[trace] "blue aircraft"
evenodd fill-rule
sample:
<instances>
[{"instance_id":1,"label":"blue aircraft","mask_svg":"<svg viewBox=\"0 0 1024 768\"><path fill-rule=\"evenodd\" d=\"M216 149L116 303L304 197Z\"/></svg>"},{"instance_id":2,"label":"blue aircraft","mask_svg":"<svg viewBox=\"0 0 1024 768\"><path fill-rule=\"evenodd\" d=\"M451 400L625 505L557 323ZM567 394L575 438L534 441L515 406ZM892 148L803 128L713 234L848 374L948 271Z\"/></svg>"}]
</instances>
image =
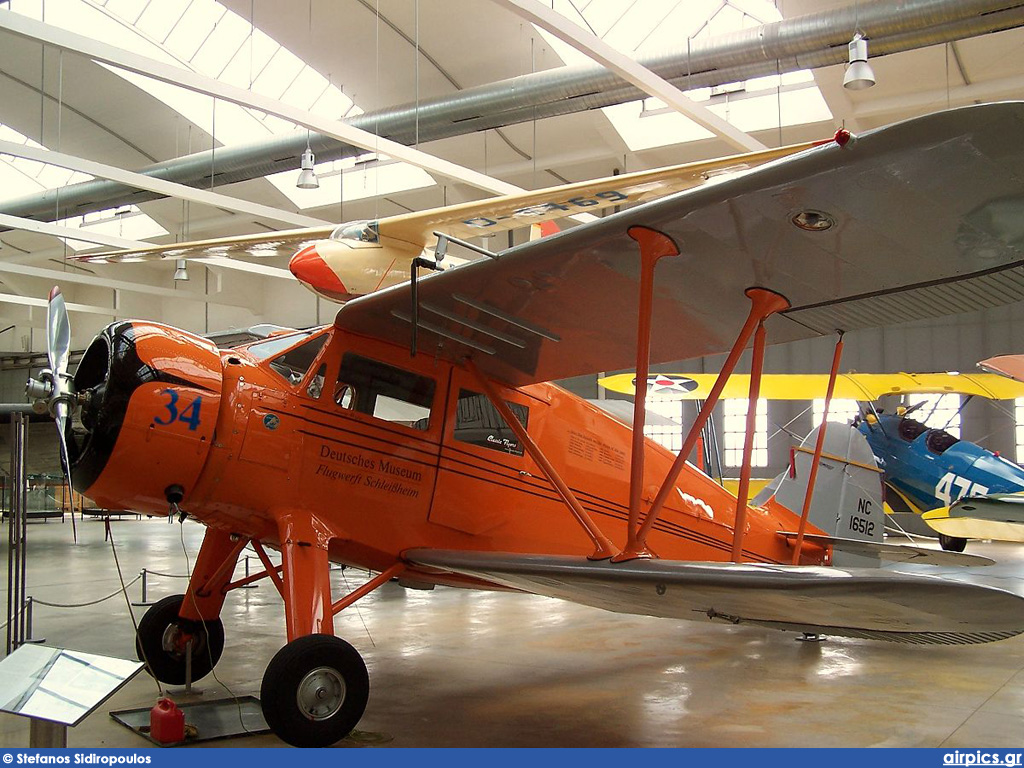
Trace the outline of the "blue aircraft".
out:
<instances>
[{"instance_id":1,"label":"blue aircraft","mask_svg":"<svg viewBox=\"0 0 1024 768\"><path fill-rule=\"evenodd\" d=\"M879 466L884 472L886 502L892 510L890 522L909 533L933 536L937 533L921 515L931 510L942 509L941 519L947 517L949 507L966 499L988 498L991 494L1024 493L1024 469L994 453L968 441L960 439L941 429L931 428L909 417L922 403L907 409L899 408L895 414L869 413L855 420L854 425L866 438ZM968 538L938 532L942 549L959 552L964 550ZM964 533L970 533L970 528L961 528Z\"/></svg>"}]
</instances>

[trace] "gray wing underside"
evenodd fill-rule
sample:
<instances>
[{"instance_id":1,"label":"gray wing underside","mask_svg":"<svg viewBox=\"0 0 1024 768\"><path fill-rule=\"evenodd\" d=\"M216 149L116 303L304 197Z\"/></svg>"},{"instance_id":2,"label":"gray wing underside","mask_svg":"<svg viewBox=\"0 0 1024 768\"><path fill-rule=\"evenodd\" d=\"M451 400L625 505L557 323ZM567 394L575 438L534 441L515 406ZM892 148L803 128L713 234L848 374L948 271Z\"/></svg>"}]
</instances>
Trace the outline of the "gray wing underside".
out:
<instances>
[{"instance_id":1,"label":"gray wing underside","mask_svg":"<svg viewBox=\"0 0 1024 768\"><path fill-rule=\"evenodd\" d=\"M786 630L921 644L971 644L1004 639L1024 632L1024 598L1003 589L933 576L871 569L643 560L618 563L589 561L581 557L419 549L408 552L406 558L415 566L473 577L502 586L616 612L691 620L716 620L734 624L750 624Z\"/></svg>"},{"instance_id":2,"label":"gray wing underside","mask_svg":"<svg viewBox=\"0 0 1024 768\"><path fill-rule=\"evenodd\" d=\"M869 132L846 146L824 145L722 181L651 202L423 279L418 287L420 343L441 357L457 361L469 355L484 374L515 386L634 366L639 269L637 244L626 233L634 224L663 232L677 243L682 255L660 260L655 277L651 362L665 362L724 352L729 348L750 307L743 290L756 284L780 292L792 302L792 309L769 321L769 341L779 342L984 308L1024 300L1024 185L1024 103L1000 103L946 111ZM402 345L410 344L412 292L405 284L348 302L337 315L339 328ZM807 231L794 224L794 216L811 211L834 223L825 231Z\"/></svg>"}]
</instances>

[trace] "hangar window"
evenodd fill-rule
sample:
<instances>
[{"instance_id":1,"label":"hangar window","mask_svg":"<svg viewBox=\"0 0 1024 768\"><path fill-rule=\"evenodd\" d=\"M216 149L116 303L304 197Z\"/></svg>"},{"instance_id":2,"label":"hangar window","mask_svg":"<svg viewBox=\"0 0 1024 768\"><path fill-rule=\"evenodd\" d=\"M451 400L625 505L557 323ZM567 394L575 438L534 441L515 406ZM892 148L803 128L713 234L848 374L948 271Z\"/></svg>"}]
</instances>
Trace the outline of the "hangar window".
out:
<instances>
[{"instance_id":1,"label":"hangar window","mask_svg":"<svg viewBox=\"0 0 1024 768\"><path fill-rule=\"evenodd\" d=\"M485 395L461 388L456 408L456 418L453 435L456 440L522 457L524 451L518 439L501 415ZM518 403L504 401L525 429L528 425L529 411L527 407Z\"/></svg>"},{"instance_id":2,"label":"hangar window","mask_svg":"<svg viewBox=\"0 0 1024 768\"><path fill-rule=\"evenodd\" d=\"M352 353L346 353L343 357L334 394L336 404L342 408L349 409L390 422L404 425L419 430L429 430L429 418L435 391L435 383L433 379Z\"/></svg>"},{"instance_id":3,"label":"hangar window","mask_svg":"<svg viewBox=\"0 0 1024 768\"><path fill-rule=\"evenodd\" d=\"M928 395L911 395L907 397L907 407L920 403L924 403L914 413L915 418L931 428L945 430L955 437L959 438L961 434L961 397L957 394L932 394Z\"/></svg>"},{"instance_id":4,"label":"hangar window","mask_svg":"<svg viewBox=\"0 0 1024 768\"><path fill-rule=\"evenodd\" d=\"M724 416L723 428L725 465L732 467L742 466L748 399L723 399ZM761 398L757 400L753 449L751 457L751 465L757 467L768 466L767 436L768 438L767 399Z\"/></svg>"},{"instance_id":5,"label":"hangar window","mask_svg":"<svg viewBox=\"0 0 1024 768\"><path fill-rule=\"evenodd\" d=\"M852 399L834 398L830 404L828 419L829 423L837 423L850 424L859 413L858 401ZM821 424L824 411L825 398L815 398L813 402L813 426L817 427Z\"/></svg>"},{"instance_id":6,"label":"hangar window","mask_svg":"<svg viewBox=\"0 0 1024 768\"><path fill-rule=\"evenodd\" d=\"M670 450L678 452L682 448L683 438L682 424L683 420L683 411L687 401L677 399L660 401L652 397L647 404L644 431L645 436L650 438Z\"/></svg>"}]
</instances>

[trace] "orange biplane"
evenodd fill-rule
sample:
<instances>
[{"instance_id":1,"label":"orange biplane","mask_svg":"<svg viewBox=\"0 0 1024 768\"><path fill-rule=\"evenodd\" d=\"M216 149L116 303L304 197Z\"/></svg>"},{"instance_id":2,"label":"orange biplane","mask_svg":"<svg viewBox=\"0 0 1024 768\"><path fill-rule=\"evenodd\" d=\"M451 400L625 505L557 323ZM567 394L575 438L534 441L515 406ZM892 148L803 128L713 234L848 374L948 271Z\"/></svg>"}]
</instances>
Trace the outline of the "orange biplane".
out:
<instances>
[{"instance_id":1,"label":"orange biplane","mask_svg":"<svg viewBox=\"0 0 1024 768\"><path fill-rule=\"evenodd\" d=\"M970 643L1006 638L1024 631L1024 599L1007 591L967 582L881 570L827 567L844 543L826 517L811 518L778 504L749 507L743 486L737 499L685 461L702 421L677 457L549 380L584 374L680 359L732 349L720 380L722 385L753 336L755 372L768 334L781 341L1021 299L1016 229L995 213L1024 196L1024 104L1000 104L950 111L824 144L715 184L678 193L467 264L349 301L330 327L271 338L224 351L202 337L151 322L114 322L90 344L72 380L66 372L67 321L59 291L51 295L51 372L31 388L56 413L74 486L102 506L162 514L183 511L208 527L187 592L156 603L139 623L138 650L153 675L171 684L184 681L188 640L196 678L208 672L223 652L222 606L230 590L269 577L284 597L288 641L266 668L261 693L266 721L281 738L295 745L327 745L347 735L363 714L370 686L360 654L333 633L333 615L394 577L422 584L526 590L617 611L921 643ZM380 574L347 596L331 595L329 562L354 564ZM264 572L234 581L236 559L249 543L264 561ZM283 563L275 567L265 547L280 550ZM633 418L644 418L641 392Z\"/></svg>"}]
</instances>

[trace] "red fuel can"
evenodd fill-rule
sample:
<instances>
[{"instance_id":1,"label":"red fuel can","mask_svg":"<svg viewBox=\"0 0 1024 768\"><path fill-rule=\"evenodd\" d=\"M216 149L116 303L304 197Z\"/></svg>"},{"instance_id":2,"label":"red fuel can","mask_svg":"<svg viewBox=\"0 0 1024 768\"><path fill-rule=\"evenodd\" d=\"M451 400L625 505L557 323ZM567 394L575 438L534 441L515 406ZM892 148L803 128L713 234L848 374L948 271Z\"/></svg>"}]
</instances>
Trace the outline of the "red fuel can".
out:
<instances>
[{"instance_id":1,"label":"red fuel can","mask_svg":"<svg viewBox=\"0 0 1024 768\"><path fill-rule=\"evenodd\" d=\"M156 704L151 710L150 736L156 741L162 743L171 743L184 741L184 713L169 699L163 698L158 700Z\"/></svg>"}]
</instances>

